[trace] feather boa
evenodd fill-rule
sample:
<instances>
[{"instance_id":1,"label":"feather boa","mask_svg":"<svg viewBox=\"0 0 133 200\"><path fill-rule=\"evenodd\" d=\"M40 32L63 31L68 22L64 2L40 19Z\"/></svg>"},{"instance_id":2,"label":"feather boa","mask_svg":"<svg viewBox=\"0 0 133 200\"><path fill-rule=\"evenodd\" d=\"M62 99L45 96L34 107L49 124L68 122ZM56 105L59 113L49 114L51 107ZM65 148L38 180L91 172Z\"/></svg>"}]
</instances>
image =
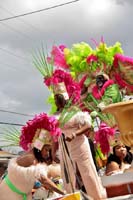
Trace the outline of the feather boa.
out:
<instances>
[{"instance_id":1,"label":"feather boa","mask_svg":"<svg viewBox=\"0 0 133 200\"><path fill-rule=\"evenodd\" d=\"M105 82L101 90L98 90L98 87L96 86L93 87L92 92L93 96L97 99L101 99L104 94L106 90L106 87L107 89L110 85L114 84L114 81L113 80L109 80Z\"/></svg>"},{"instance_id":2,"label":"feather boa","mask_svg":"<svg viewBox=\"0 0 133 200\"><path fill-rule=\"evenodd\" d=\"M101 151L105 154L109 152L110 150L109 140L111 136L113 136L115 132L115 129L110 127L106 125L107 124L102 122L100 125L99 130L95 132L95 139L96 143L99 143L100 145Z\"/></svg>"}]
</instances>

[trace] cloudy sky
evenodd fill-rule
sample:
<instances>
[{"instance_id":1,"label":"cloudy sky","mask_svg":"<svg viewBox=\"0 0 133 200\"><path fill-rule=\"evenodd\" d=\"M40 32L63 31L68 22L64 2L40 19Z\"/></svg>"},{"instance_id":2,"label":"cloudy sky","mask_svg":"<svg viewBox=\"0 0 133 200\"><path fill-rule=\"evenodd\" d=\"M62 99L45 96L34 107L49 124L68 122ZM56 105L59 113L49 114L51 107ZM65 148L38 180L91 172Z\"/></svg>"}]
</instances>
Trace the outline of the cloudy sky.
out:
<instances>
[{"instance_id":1,"label":"cloudy sky","mask_svg":"<svg viewBox=\"0 0 133 200\"><path fill-rule=\"evenodd\" d=\"M17 115L1 111L8 111L22 113L32 115L42 112L49 112L49 106L45 103L49 93L43 82L43 78L35 68L32 63L32 53L41 47L42 43L50 49L53 44L64 44L69 47L74 43L82 42L83 41L89 43L93 48L94 45L91 39L93 38L99 42L102 35L105 41L108 45L112 45L117 41L121 42L125 55L133 56L133 28L132 24L133 2L132 0L78 0L73 3L29 15L9 20L2 20L6 18L30 12L55 6L60 4L64 4L72 0L19 0L0 0L0 122L17 123L23 124L32 117L28 116Z\"/></svg>"}]
</instances>

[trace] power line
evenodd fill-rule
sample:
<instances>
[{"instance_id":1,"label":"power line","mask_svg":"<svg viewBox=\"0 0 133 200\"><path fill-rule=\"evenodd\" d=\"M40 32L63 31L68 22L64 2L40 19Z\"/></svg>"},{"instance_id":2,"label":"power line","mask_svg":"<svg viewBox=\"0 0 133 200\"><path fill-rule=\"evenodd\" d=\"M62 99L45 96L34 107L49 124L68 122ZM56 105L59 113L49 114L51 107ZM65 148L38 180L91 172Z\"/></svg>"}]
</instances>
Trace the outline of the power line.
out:
<instances>
[{"instance_id":1,"label":"power line","mask_svg":"<svg viewBox=\"0 0 133 200\"><path fill-rule=\"evenodd\" d=\"M0 65L7 66L9 70L10 69L17 70L17 68L15 68L15 66L5 63L4 63L0 61ZM4 67L4 69L5 69L5 68ZM7 68L6 67L6 69L7 69Z\"/></svg>"},{"instance_id":2,"label":"power line","mask_svg":"<svg viewBox=\"0 0 133 200\"><path fill-rule=\"evenodd\" d=\"M12 111L2 110L0 108L0 112L4 112L14 114L26 116L34 117L34 115L26 114L16 112Z\"/></svg>"},{"instance_id":3,"label":"power line","mask_svg":"<svg viewBox=\"0 0 133 200\"><path fill-rule=\"evenodd\" d=\"M15 54L8 50L4 49L0 47L0 51L1 50L5 52L18 58L20 58L28 62L29 62L28 59L21 56Z\"/></svg>"},{"instance_id":4,"label":"power line","mask_svg":"<svg viewBox=\"0 0 133 200\"><path fill-rule=\"evenodd\" d=\"M4 66L4 68L2 68L7 70L7 68L13 70L16 70L27 71L27 70L29 66L26 66L26 68L19 68L19 67L14 65L14 66L0 61L0 67L1 65ZM7 67L6 69L5 67L6 65Z\"/></svg>"},{"instance_id":5,"label":"power line","mask_svg":"<svg viewBox=\"0 0 133 200\"><path fill-rule=\"evenodd\" d=\"M5 122L0 122L1 125L8 125L21 126L25 126L22 124L18 124Z\"/></svg>"},{"instance_id":6,"label":"power line","mask_svg":"<svg viewBox=\"0 0 133 200\"><path fill-rule=\"evenodd\" d=\"M39 29L32 24L31 24L28 22L22 19L16 19L18 20L29 26L33 29L35 29L38 33ZM10 11L2 6L0 6L0 8L10 14L12 17L15 16L13 12Z\"/></svg>"},{"instance_id":7,"label":"power line","mask_svg":"<svg viewBox=\"0 0 133 200\"><path fill-rule=\"evenodd\" d=\"M25 39L31 39L29 40L34 41L30 36L25 33L23 33L23 32L16 29L7 24L6 24L3 22L1 22L2 25L9 29L9 30L19 34L19 35L23 35L22 36L27 38ZM0 6L1 9L7 12L12 16L14 16L14 14L6 9L4 7ZM21 21L26 24L26 21L25 23L23 19L17 19L17 20ZM27 25L30 26L30 24ZM33 26L32 27L33 29ZM37 29L37 28L36 27L36 29Z\"/></svg>"},{"instance_id":8,"label":"power line","mask_svg":"<svg viewBox=\"0 0 133 200\"><path fill-rule=\"evenodd\" d=\"M23 33L23 32L16 29L7 24L3 23L5 22L0 22L1 24L2 25L9 29L9 30L14 32L18 34L23 36L24 37L29 40L30 39L32 41L34 41L30 36L25 33Z\"/></svg>"},{"instance_id":9,"label":"power line","mask_svg":"<svg viewBox=\"0 0 133 200\"><path fill-rule=\"evenodd\" d=\"M76 0L68 2L61 4L60 4L53 6L38 10L30 12L25 13L18 15L16 15L14 16L1 19L0 18L0 22L9 20L14 19L16 18L25 16L33 14L44 11L52 9L63 6L74 3L78 1L81 1L79 0Z\"/></svg>"}]
</instances>

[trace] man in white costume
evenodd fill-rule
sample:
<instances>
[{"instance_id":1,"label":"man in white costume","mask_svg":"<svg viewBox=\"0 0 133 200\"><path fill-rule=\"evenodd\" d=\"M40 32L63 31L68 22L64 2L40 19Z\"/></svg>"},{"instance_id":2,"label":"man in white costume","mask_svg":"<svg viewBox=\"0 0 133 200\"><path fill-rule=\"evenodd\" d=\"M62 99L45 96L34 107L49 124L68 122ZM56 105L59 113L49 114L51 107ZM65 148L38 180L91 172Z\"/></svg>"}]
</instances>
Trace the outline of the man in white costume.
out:
<instances>
[{"instance_id":1,"label":"man in white costume","mask_svg":"<svg viewBox=\"0 0 133 200\"><path fill-rule=\"evenodd\" d=\"M100 178L99 178L93 161L91 152L87 137L83 134L90 129L91 125L91 118L88 112L77 111L69 121L62 127L62 131L64 134L69 153L69 156L66 152L66 149L65 149L62 137L60 137L59 142L60 151L61 155L61 159L60 157L62 172L63 176L64 186L67 192L69 193L74 192L72 191L76 189L76 179L74 169L76 164L77 166L79 171L84 185L87 193L90 196L95 200L106 199L106 192L104 188L102 186ZM54 86L56 87L55 94L55 101L58 108L59 112L56 114L58 118L63 108L66 104L69 97L68 96L65 87L64 83L60 83ZM65 176L64 163L68 173L69 179L69 183L66 181ZM74 108L70 108L70 111L68 108L68 113ZM73 164L71 162L72 160Z\"/></svg>"}]
</instances>

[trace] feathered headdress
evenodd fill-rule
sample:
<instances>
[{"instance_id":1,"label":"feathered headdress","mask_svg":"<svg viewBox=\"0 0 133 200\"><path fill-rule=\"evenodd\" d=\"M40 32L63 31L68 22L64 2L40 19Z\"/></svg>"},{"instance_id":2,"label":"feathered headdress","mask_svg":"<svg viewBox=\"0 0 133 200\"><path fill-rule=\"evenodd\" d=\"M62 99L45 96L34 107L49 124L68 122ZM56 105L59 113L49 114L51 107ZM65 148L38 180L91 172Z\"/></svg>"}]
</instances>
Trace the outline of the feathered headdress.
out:
<instances>
[{"instance_id":1,"label":"feathered headdress","mask_svg":"<svg viewBox=\"0 0 133 200\"><path fill-rule=\"evenodd\" d=\"M60 135L61 135L61 131L58 125L59 125L57 120L52 116L48 116L46 113L42 113L38 115L37 115L31 120L28 121L25 126L23 126L21 130L20 141L20 145L24 150L28 150L30 145L37 148L37 149L41 150L44 145L44 144L48 144L51 142L51 138L52 136L54 140L57 140Z\"/></svg>"},{"instance_id":2,"label":"feathered headdress","mask_svg":"<svg viewBox=\"0 0 133 200\"><path fill-rule=\"evenodd\" d=\"M75 81L71 75L70 71L66 71L63 69L59 69L59 66L63 65L65 69L66 67L67 69L66 65L63 54L62 56L63 48L66 48L61 46L58 48L54 46L51 55L52 53L51 57L45 55L44 50L43 50L36 55L34 57L33 62L36 68L40 71L44 78L44 82L47 87L54 93L55 84L56 85L60 83L64 83L68 94L69 98L71 98L73 103L77 102L80 98L81 89L79 84ZM65 64L59 64L60 60L62 60L63 58Z\"/></svg>"},{"instance_id":3,"label":"feathered headdress","mask_svg":"<svg viewBox=\"0 0 133 200\"><path fill-rule=\"evenodd\" d=\"M44 78L44 80L45 84L49 87L52 86L53 88L53 94L55 90L54 91L55 86L61 83L65 83L64 84L69 97L70 98L72 99L73 103L76 103L80 98L81 89L79 84L75 81L73 79L69 72L66 72L60 69L56 69L53 73L51 77L47 78ZM57 89L56 92L57 94Z\"/></svg>"},{"instance_id":4,"label":"feathered headdress","mask_svg":"<svg viewBox=\"0 0 133 200\"><path fill-rule=\"evenodd\" d=\"M133 94L133 58L125 56L120 54L116 54L114 57L114 61L112 71L112 77L120 87L121 88L122 88L126 89L126 94L129 95L129 94Z\"/></svg>"},{"instance_id":5,"label":"feathered headdress","mask_svg":"<svg viewBox=\"0 0 133 200\"><path fill-rule=\"evenodd\" d=\"M101 72L105 73L109 75L111 70L114 59L114 55L117 53L123 53L123 51L121 47L121 44L117 42L117 43L112 46L109 46L109 48L102 38L101 41L98 45L96 42L96 48L94 49L91 48L89 44L83 42L75 44L74 43L71 49L65 48L64 51L66 63L69 65L69 69L70 71L75 73L77 75L76 76L84 72L90 76L94 77L98 74L97 73Z\"/></svg>"}]
</instances>

